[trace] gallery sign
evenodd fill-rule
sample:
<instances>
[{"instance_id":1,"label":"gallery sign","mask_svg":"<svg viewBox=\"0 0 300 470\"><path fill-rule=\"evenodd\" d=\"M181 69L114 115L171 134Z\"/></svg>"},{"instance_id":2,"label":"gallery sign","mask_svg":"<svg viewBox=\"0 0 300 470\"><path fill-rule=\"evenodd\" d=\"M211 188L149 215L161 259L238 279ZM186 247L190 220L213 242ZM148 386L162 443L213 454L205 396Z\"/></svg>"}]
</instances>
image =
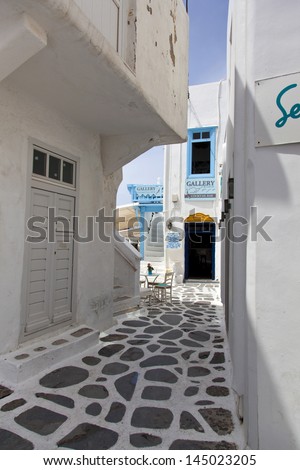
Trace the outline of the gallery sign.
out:
<instances>
[{"instance_id":1,"label":"gallery sign","mask_svg":"<svg viewBox=\"0 0 300 470\"><path fill-rule=\"evenodd\" d=\"M215 178L187 178L185 184L185 199L196 200L203 199L210 200L216 198L216 183Z\"/></svg>"},{"instance_id":2,"label":"gallery sign","mask_svg":"<svg viewBox=\"0 0 300 470\"><path fill-rule=\"evenodd\" d=\"M137 185L131 184L127 186L129 192L130 192L133 202L146 203L161 203L162 205L163 199L163 185Z\"/></svg>"},{"instance_id":3,"label":"gallery sign","mask_svg":"<svg viewBox=\"0 0 300 470\"><path fill-rule=\"evenodd\" d=\"M300 142L300 73L285 75L268 79L256 81L255 84L255 143L256 147L268 146Z\"/></svg>"},{"instance_id":4,"label":"gallery sign","mask_svg":"<svg viewBox=\"0 0 300 470\"><path fill-rule=\"evenodd\" d=\"M149 197L162 197L162 192L163 188L162 185L136 185L135 188L136 193L138 196Z\"/></svg>"}]
</instances>

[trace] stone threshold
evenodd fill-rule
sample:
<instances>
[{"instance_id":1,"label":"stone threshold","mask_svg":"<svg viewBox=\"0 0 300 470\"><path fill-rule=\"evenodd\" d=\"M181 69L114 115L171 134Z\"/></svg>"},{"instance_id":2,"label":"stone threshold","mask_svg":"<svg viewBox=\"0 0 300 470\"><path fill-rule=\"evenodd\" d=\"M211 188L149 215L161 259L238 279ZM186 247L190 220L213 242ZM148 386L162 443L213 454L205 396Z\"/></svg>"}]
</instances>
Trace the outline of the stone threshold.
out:
<instances>
[{"instance_id":1,"label":"stone threshold","mask_svg":"<svg viewBox=\"0 0 300 470\"><path fill-rule=\"evenodd\" d=\"M99 340L99 331L95 330L84 325L80 325L69 329L60 334L39 341L35 341L10 353L0 356L0 372L1 382L10 385L14 385L25 381L60 362L83 352L87 349L97 344Z\"/></svg>"}]
</instances>

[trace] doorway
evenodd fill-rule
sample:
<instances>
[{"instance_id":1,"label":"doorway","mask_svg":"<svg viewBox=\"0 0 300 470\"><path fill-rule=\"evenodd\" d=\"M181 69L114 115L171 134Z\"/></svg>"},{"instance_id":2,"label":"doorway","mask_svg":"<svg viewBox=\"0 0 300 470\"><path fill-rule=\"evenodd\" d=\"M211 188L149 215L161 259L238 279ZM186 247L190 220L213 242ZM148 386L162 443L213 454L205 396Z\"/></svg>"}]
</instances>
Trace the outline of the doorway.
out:
<instances>
[{"instance_id":1,"label":"doorway","mask_svg":"<svg viewBox=\"0 0 300 470\"><path fill-rule=\"evenodd\" d=\"M208 223L195 223L185 223L185 280L215 280L215 224L210 222Z\"/></svg>"},{"instance_id":2,"label":"doorway","mask_svg":"<svg viewBox=\"0 0 300 470\"><path fill-rule=\"evenodd\" d=\"M38 242L32 242L28 244L28 263L27 282L25 336L39 331L47 329L64 322L72 322L72 291L73 269L73 234L72 219L74 215L75 201L74 197L36 188L31 188L31 216L44 217L46 222L43 226L46 233L46 239ZM49 208L53 208L56 216L69 220L69 229L58 222L54 222L54 241L49 241L48 237L49 231Z\"/></svg>"},{"instance_id":3,"label":"doorway","mask_svg":"<svg viewBox=\"0 0 300 470\"><path fill-rule=\"evenodd\" d=\"M27 216L27 226L30 239L26 241L26 253L24 273L24 314L22 323L21 340L29 339L38 336L62 326L69 325L75 321L74 294L73 283L75 274L74 263L74 219L77 197L77 184L78 162L72 156L62 155L55 149L50 150L33 142L30 148L30 156L29 163L31 170L30 188L28 193Z\"/></svg>"}]
</instances>

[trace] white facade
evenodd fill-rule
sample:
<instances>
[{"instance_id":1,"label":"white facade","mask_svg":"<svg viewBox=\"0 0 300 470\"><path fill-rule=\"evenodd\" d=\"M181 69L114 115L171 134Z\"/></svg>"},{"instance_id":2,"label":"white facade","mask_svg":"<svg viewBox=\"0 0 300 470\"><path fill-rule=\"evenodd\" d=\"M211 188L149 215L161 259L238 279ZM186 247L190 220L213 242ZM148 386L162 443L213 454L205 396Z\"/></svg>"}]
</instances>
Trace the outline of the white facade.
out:
<instances>
[{"instance_id":1,"label":"white facade","mask_svg":"<svg viewBox=\"0 0 300 470\"><path fill-rule=\"evenodd\" d=\"M28 218L34 215L45 217L44 226L48 230L48 207L56 208L56 214L70 219L73 214L79 217L79 234L86 237L88 217L97 217L99 210L104 209L106 215L111 216L115 206L116 192L122 178L121 169L123 165L154 145L183 140L186 134L187 44L187 16L182 1L152 1L150 11L145 0L102 1L102 11L98 1L37 0L1 0L0 67L0 291L0 353L15 350L20 344L74 325L83 324L102 330L112 325L116 299L116 273L122 277L119 295L135 297L138 291L138 271L139 259L130 248L117 240L103 241L98 237L98 224L94 221L95 236L87 244L73 241L73 224L69 226L70 243L61 240L59 226L55 225L56 243L29 244L25 240L28 231L26 227ZM35 149L42 154L40 169L34 168ZM112 218L105 226L105 238L114 232ZM73 165L72 179L67 174L68 165ZM53 168L59 160L60 170Z\"/></svg>"},{"instance_id":2,"label":"white facade","mask_svg":"<svg viewBox=\"0 0 300 470\"><path fill-rule=\"evenodd\" d=\"M258 449L300 449L300 379L299 368L300 354L299 341L300 321L299 310L300 298L299 281L300 247L297 235L300 229L299 209L300 203L299 179L300 163L300 137L299 104L293 108L299 101L299 52L300 32L299 28L300 6L298 0L291 0L284 3L279 0L254 1L239 0L230 2L228 41L229 114L227 126L227 141L226 162L223 175L224 198L228 197L227 182L229 177L234 178L234 195L229 216L243 217L249 224L235 223L233 229L236 237L247 235L246 241L239 243L224 243L223 301L225 302L234 371L233 384L237 394L240 411L243 416L249 448ZM255 234L256 219L255 212L251 207L257 208L258 224L266 216L272 216L262 224L267 235L262 236L262 232ZM227 219L227 232L232 230ZM281 118L281 125L276 125Z\"/></svg>"},{"instance_id":3,"label":"white facade","mask_svg":"<svg viewBox=\"0 0 300 470\"><path fill-rule=\"evenodd\" d=\"M216 235L218 234L218 223L221 213L220 196L222 155L225 131L226 105L226 82L222 82L191 86L189 90L188 123L189 137L202 131L211 130L211 136L214 132L214 142L211 142L211 152L213 156L213 167L210 171L214 178L210 178L205 174L190 175L192 184L209 184L214 179L214 196L205 200L204 195L193 197L188 191L186 185L189 175L189 139L187 143L167 146L165 150L164 213L166 224L171 221L170 229L166 228L166 239L171 231L181 231L179 248L166 248L166 267L175 270L177 283L189 277L186 266L186 258L187 254L186 247L187 239L184 235L185 221L190 215L201 213L210 217L215 221ZM216 242L214 257L214 274L211 278L220 279L220 243Z\"/></svg>"}]
</instances>

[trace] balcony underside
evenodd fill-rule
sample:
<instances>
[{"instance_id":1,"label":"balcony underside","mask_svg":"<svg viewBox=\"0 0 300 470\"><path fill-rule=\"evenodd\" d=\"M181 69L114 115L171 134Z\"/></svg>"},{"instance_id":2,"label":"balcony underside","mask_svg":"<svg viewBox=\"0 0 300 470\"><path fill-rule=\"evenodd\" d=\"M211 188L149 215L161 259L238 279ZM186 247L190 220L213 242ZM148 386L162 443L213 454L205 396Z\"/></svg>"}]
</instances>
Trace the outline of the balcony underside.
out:
<instances>
[{"instance_id":1,"label":"balcony underside","mask_svg":"<svg viewBox=\"0 0 300 470\"><path fill-rule=\"evenodd\" d=\"M56 110L85 128L99 132L102 139L102 155L104 172L108 174L118 169L137 156L155 145L177 142L183 140L167 124L164 120L150 104L135 76L98 30L94 27L73 2L50 0L42 0L38 2L34 0L0 0L1 16L0 27L8 21L18 21L24 12L44 34L47 39L47 44L28 52L27 56L22 52L25 62L19 64L2 82L10 87L28 95L45 106ZM1 35L0 37L0 62L1 58ZM29 40L28 48L32 47ZM15 48L20 47L14 43Z\"/></svg>"}]
</instances>

